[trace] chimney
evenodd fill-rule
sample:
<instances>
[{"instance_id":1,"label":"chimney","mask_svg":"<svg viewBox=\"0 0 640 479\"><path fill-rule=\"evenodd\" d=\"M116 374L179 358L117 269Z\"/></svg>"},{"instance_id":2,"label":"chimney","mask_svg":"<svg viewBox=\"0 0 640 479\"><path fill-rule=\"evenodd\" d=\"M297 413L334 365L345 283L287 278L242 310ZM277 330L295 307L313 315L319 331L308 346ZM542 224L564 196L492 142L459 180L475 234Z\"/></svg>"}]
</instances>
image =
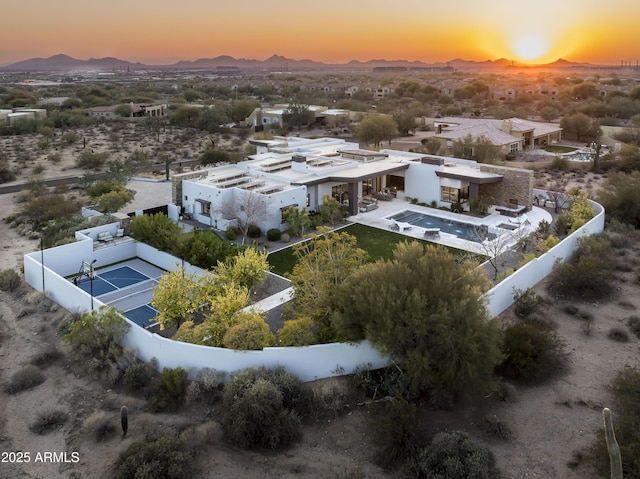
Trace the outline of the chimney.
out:
<instances>
[{"instance_id":1,"label":"chimney","mask_svg":"<svg viewBox=\"0 0 640 479\"><path fill-rule=\"evenodd\" d=\"M507 119L504 119L502 123L502 131L505 133L510 134L512 129L512 127L511 120Z\"/></svg>"}]
</instances>

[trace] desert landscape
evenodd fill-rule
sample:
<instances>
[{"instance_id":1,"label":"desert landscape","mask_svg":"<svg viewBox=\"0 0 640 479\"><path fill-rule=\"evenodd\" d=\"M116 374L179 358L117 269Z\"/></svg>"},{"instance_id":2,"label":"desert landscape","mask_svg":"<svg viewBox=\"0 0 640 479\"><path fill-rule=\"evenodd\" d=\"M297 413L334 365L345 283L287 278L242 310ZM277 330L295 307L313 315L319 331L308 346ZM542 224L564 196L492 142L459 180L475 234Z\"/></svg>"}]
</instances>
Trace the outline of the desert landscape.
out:
<instances>
[{"instance_id":1,"label":"desert landscape","mask_svg":"<svg viewBox=\"0 0 640 479\"><path fill-rule=\"evenodd\" d=\"M0 293L0 383L5 383L14 372L51 351L59 352L41 366L45 381L34 388L11 395L0 392L0 441L2 451L45 452L66 452L70 462L0 463L0 478L86 478L111 477L118 455L134 442L200 427L201 434L192 434L192 446L197 449L195 477L255 478L381 478L404 477L402 472L385 470L376 464L380 441L372 427L372 405L354 391L352 383L347 377L310 384L315 390L332 391L337 399L335 412L305 423L301 441L282 451L245 451L224 441L219 423L222 403L192 403L173 413L150 413L145 401L108 385L81 365L63 341L58 327L66 312L24 284L17 291ZM567 302L552 297L544 280L534 289L545 301L537 315L553 327L565 345L566 368L542 384L532 386L515 383L506 385L507 394L463 398L452 411L433 411L425 406L420 409L421 434L428 438L438 431L464 429L475 439L491 447L504 478L542 477L546 478L587 479L599 477L586 459L593 449L597 431L602 427L602 407L611 407L615 418L616 411L609 385L616 372L628 364L637 365L640 341L631 333L627 342L614 341L607 336L613 328L624 329L627 317L637 314L640 285L637 274L640 263L640 237L630 232L628 244L617 250L619 265L615 274L615 294L604 302ZM73 163L82 146L60 147L62 161L46 164L47 152L32 154L25 161L19 159L19 151L37 151L23 138L2 138L0 146L14 153L10 161L24 163L18 183L34 179L83 174ZM21 236L5 222L20 206L20 192L0 196L0 265L20 271L23 254L39 249L39 240ZM118 422L122 405L129 409L129 432L123 439L117 433L98 443L90 434L91 418L106 417ZM561 175L563 184L597 187L598 177L581 171L541 174L536 181L542 186L552 181L552 175ZM62 410L68 417L62 425L40 436L29 428L44 411ZM109 140L109 133L95 128L82 135L91 138L86 146L96 150L114 148L117 142ZM183 158L195 157L209 139L204 134L181 146ZM143 137L143 143L113 152L123 155L138 148L159 149L155 140L131 130L131 137ZM483 425L487 418L494 418L509 431L502 438L488 433ZM505 325L517 320L510 309L499 317ZM570 304L590 320L564 312ZM82 192L71 189L69 194L80 196Z\"/></svg>"}]
</instances>

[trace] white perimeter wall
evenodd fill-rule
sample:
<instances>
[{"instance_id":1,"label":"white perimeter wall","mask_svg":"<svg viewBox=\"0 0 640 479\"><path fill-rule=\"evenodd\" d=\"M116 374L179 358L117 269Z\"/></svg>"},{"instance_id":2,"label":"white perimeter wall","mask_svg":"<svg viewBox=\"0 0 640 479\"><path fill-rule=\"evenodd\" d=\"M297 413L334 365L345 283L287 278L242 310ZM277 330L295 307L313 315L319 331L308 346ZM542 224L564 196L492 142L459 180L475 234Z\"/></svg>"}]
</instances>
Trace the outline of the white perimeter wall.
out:
<instances>
[{"instance_id":1,"label":"white perimeter wall","mask_svg":"<svg viewBox=\"0 0 640 479\"><path fill-rule=\"evenodd\" d=\"M590 201L596 213L595 217L551 249L546 253L536 258L525 265L506 278L493 288L485 295L488 310L491 316L496 316L513 304L514 288L523 291L532 287L551 273L557 260L566 261L577 248L579 239L585 236L602 233L604 229L605 212L603 207L597 203Z\"/></svg>"},{"instance_id":2,"label":"white perimeter wall","mask_svg":"<svg viewBox=\"0 0 640 479\"><path fill-rule=\"evenodd\" d=\"M160 370L165 367L175 368L179 366L189 370L193 378L201 368L211 368L230 373L249 367L268 367L281 366L307 381L350 373L360 365L370 364L374 369L388 365L388 359L382 356L365 341L358 344L338 343L316 345L304 347L266 348L261 351L240 351L202 346L170 340L130 323L131 327L122 342L122 346L136 350L137 357L148 362L154 357ZM67 309L73 311L85 311L90 309L91 297L63 277L77 272L83 259L88 262L96 259L96 268L137 256L166 270L174 270L182 263L179 259L142 243L131 241L93 251L93 241L89 238L98 235L93 229L77 235L78 242L43 251L44 267L40 261L42 252L35 252L24 256L25 281L36 290L43 290L43 271L45 289L52 299ZM525 265L488 292L486 296L488 309L491 316L496 316L513 304L513 288L524 290L533 286L550 273L557 259L565 260L575 251L579 238L604 231L604 210L599 204L591 202L597 214L594 218L545 254ZM196 273L203 271L185 262L185 268ZM94 307L98 308L102 304L94 298ZM108 227L117 228L116 224L98 227L102 229Z\"/></svg>"}]
</instances>

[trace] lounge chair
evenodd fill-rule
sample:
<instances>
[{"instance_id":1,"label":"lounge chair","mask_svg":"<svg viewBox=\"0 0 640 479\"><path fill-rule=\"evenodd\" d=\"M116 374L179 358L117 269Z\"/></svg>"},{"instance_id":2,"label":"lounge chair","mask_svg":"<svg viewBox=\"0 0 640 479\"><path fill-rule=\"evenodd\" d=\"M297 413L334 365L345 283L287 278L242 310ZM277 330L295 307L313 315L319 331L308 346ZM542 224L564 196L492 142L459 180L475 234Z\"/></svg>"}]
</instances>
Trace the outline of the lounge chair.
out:
<instances>
[{"instance_id":1,"label":"lounge chair","mask_svg":"<svg viewBox=\"0 0 640 479\"><path fill-rule=\"evenodd\" d=\"M425 228L424 231L424 237L428 238L431 237L439 237L440 235L440 228Z\"/></svg>"},{"instance_id":2,"label":"lounge chair","mask_svg":"<svg viewBox=\"0 0 640 479\"><path fill-rule=\"evenodd\" d=\"M413 228L411 224L406 222L399 222L393 219L389 219L392 223L390 226L391 229L398 231L402 231Z\"/></svg>"}]
</instances>

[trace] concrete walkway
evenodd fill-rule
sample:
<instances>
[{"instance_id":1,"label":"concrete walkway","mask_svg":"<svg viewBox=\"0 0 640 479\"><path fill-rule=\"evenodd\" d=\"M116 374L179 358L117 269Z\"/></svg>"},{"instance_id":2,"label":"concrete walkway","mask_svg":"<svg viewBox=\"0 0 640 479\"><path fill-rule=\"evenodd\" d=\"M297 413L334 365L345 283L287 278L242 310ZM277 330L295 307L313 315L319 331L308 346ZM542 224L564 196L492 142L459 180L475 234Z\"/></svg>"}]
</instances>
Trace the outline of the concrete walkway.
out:
<instances>
[{"instance_id":1,"label":"concrete walkway","mask_svg":"<svg viewBox=\"0 0 640 479\"><path fill-rule=\"evenodd\" d=\"M256 311L261 312L269 311L291 300L293 295L293 289L294 288L290 287L275 294L255 303L248 306L243 309L243 311L248 312L252 310Z\"/></svg>"}]
</instances>

